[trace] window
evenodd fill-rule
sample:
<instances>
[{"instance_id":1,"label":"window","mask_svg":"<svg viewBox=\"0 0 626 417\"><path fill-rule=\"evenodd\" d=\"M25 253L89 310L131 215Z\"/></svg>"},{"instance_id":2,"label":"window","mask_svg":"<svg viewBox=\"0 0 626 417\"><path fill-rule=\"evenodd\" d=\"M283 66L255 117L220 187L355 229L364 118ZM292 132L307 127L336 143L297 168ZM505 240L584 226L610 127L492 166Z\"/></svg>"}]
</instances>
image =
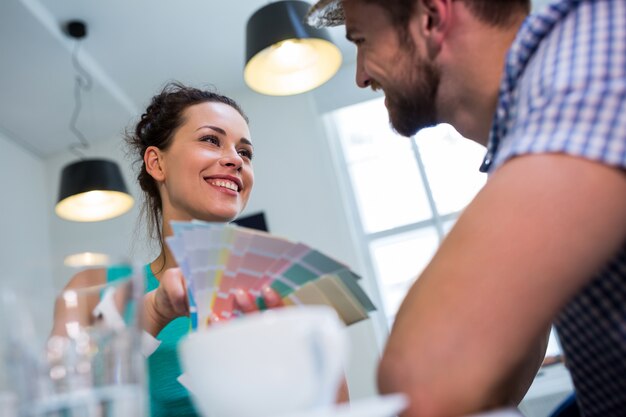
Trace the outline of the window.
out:
<instances>
[{"instance_id":1,"label":"window","mask_svg":"<svg viewBox=\"0 0 626 417\"><path fill-rule=\"evenodd\" d=\"M445 124L422 130L413 138L409 139L396 135L389 126L387 111L382 98L342 108L327 114L327 125L336 130L335 155L339 171L345 170L349 179L344 185L349 205L353 207L354 227L363 244L362 249L377 283L378 298L388 326L392 324L398 309L408 290L430 260L446 233L450 230L460 213L486 182L486 175L477 171L485 154L484 147L462 137L453 127ZM558 356L561 351L556 333L552 330L546 356Z\"/></svg>"},{"instance_id":2,"label":"window","mask_svg":"<svg viewBox=\"0 0 626 417\"><path fill-rule=\"evenodd\" d=\"M364 244L364 251L376 278L382 309L390 325L393 320L399 305L413 282L430 260L444 236L451 228L459 214L485 183L486 175L478 172L485 148L461 137L451 126L444 124L422 130L412 140L398 136L389 128L388 115L381 98L336 110L329 115L329 123L336 128L338 138L337 161L348 173L347 194L351 196L355 214L355 227Z\"/></svg>"}]
</instances>

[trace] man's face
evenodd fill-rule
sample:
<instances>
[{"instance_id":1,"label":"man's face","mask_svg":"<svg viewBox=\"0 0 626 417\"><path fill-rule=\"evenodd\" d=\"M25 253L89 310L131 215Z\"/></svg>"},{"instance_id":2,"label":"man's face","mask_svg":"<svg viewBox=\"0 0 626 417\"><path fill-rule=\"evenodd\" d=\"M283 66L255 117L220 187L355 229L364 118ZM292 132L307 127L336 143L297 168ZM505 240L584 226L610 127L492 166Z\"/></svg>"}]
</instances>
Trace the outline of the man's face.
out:
<instances>
[{"instance_id":1,"label":"man's face","mask_svg":"<svg viewBox=\"0 0 626 417\"><path fill-rule=\"evenodd\" d=\"M436 100L440 78L438 68L419 53L421 45L416 44L410 37L403 37L391 20L387 12L380 5L368 4L361 0L343 0L346 23L347 38L357 46L357 69L356 80L358 85L363 88L370 86L374 89L382 88L386 97L385 101L389 114L392 127L401 135L410 136L422 128L437 124Z\"/></svg>"}]
</instances>

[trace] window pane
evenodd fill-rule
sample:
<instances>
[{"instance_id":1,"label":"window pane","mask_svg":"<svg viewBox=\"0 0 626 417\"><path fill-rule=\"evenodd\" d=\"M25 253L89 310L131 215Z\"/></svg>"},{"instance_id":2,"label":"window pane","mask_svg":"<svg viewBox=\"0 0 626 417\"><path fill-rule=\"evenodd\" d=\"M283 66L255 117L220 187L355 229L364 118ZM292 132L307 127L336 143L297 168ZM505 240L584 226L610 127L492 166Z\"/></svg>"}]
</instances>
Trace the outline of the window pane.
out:
<instances>
[{"instance_id":1,"label":"window pane","mask_svg":"<svg viewBox=\"0 0 626 417\"><path fill-rule=\"evenodd\" d=\"M448 236L447 235L456 223L456 221L459 219L456 217L452 219L444 222L443 223L443 228L444 236Z\"/></svg>"},{"instance_id":2,"label":"window pane","mask_svg":"<svg viewBox=\"0 0 626 417\"><path fill-rule=\"evenodd\" d=\"M388 117L382 99L378 99L345 108L334 112L335 122L338 129L345 158L352 183L356 201L366 233L376 232L428 219L432 214L424 189L420 173L412 151L410 141L393 133L389 126Z\"/></svg>"},{"instance_id":3,"label":"window pane","mask_svg":"<svg viewBox=\"0 0 626 417\"><path fill-rule=\"evenodd\" d=\"M392 316L396 314L397 310L407 291L416 278L422 271L428 263L438 247L439 241L435 227L427 227L413 231L375 240L370 245L370 251L379 281L386 316Z\"/></svg>"},{"instance_id":4,"label":"window pane","mask_svg":"<svg viewBox=\"0 0 626 417\"><path fill-rule=\"evenodd\" d=\"M552 327L550 333L548 344L546 351L546 356L557 356L563 354L560 346L560 342L558 338L558 335L554 327Z\"/></svg>"},{"instance_id":5,"label":"window pane","mask_svg":"<svg viewBox=\"0 0 626 417\"><path fill-rule=\"evenodd\" d=\"M451 125L441 124L435 127L421 130L415 137L426 172L438 213L442 215L462 210L482 187L486 180L486 174L479 172L478 170L485 154L485 148L470 140L463 138Z\"/></svg>"}]
</instances>

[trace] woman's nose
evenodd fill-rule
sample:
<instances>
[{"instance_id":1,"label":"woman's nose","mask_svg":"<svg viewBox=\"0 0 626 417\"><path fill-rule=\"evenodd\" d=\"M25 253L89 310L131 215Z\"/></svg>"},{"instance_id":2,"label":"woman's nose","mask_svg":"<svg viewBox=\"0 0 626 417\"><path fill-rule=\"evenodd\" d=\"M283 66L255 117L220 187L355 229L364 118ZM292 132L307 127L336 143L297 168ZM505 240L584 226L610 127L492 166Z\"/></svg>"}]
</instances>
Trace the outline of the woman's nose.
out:
<instances>
[{"instance_id":1,"label":"woman's nose","mask_svg":"<svg viewBox=\"0 0 626 417\"><path fill-rule=\"evenodd\" d=\"M220 159L220 163L222 166L231 167L235 168L239 170L243 164L243 159L236 150L225 150Z\"/></svg>"}]
</instances>

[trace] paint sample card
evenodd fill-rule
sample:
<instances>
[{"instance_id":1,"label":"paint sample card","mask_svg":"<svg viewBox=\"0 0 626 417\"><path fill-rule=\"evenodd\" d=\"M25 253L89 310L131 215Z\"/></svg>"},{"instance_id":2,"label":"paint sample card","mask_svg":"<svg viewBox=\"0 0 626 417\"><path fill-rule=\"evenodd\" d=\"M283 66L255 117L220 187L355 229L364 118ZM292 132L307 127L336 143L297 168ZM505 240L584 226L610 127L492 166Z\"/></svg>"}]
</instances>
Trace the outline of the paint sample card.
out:
<instances>
[{"instance_id":1,"label":"paint sample card","mask_svg":"<svg viewBox=\"0 0 626 417\"><path fill-rule=\"evenodd\" d=\"M286 305L323 304L331 306L336 309L340 317L348 324L367 318L367 314L376 308L358 283L359 277L344 264L302 243L295 242L260 231L222 223L212 223L196 221L188 222L172 222L173 235L165 239L187 282L191 309L192 327L198 329L208 327L211 322L231 319L244 314L237 309L234 292L244 290L263 310L264 302L261 296L263 288L270 286L282 297Z\"/></svg>"}]
</instances>

